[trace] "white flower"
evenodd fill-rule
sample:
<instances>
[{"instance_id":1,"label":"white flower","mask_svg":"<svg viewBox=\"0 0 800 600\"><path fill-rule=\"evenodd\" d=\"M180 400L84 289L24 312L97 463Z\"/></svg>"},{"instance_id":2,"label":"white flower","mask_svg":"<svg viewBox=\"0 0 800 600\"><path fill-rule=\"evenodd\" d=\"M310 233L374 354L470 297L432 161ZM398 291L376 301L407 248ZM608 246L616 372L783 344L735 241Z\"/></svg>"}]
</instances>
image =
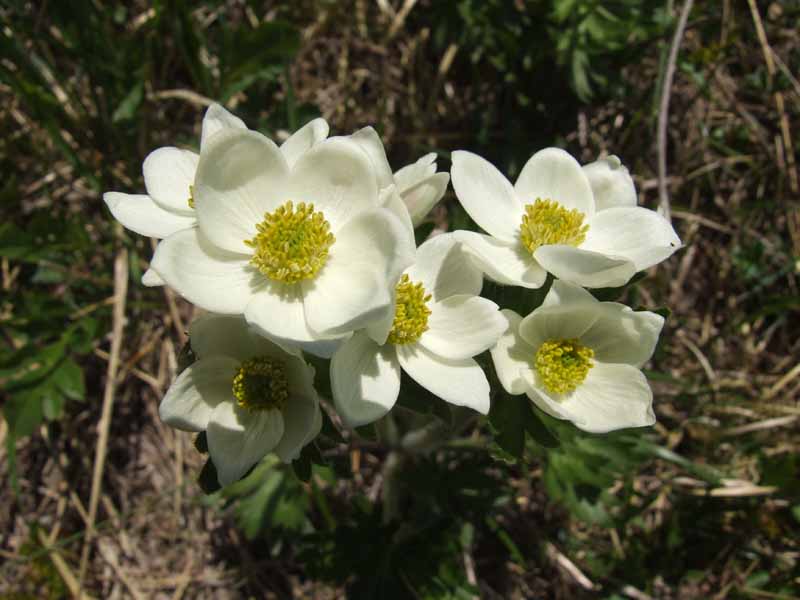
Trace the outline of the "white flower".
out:
<instances>
[{"instance_id":1,"label":"white flower","mask_svg":"<svg viewBox=\"0 0 800 600\"><path fill-rule=\"evenodd\" d=\"M244 122L215 103L208 108L203 119L200 146L200 154L187 150L171 147L158 148L147 156L143 164L143 172L147 194L128 194L116 192L106 192L103 197L113 216L128 229L142 235L162 239L178 231L196 225L192 188L199 159L212 135L224 129L246 129ZM280 149L290 166L306 151L314 145L328 136L328 124L322 119L315 119L299 130L282 144ZM144 285L163 285L163 280L153 271L148 269L143 278Z\"/></svg>"},{"instance_id":2,"label":"white flower","mask_svg":"<svg viewBox=\"0 0 800 600\"><path fill-rule=\"evenodd\" d=\"M160 405L159 411L162 421L175 428L195 432L206 431L210 456L216 468L220 484L224 486L237 481L267 453L274 452L286 463L298 457L301 449L319 433L322 423L318 397L313 387L313 370L299 357L288 354L249 328L243 318L208 314L194 321L189 328L190 343L197 360L179 375L170 387Z\"/></svg>"},{"instance_id":3,"label":"white flower","mask_svg":"<svg viewBox=\"0 0 800 600\"><path fill-rule=\"evenodd\" d=\"M150 265L168 284L189 301L209 311L224 314L242 314L265 335L280 343L307 344L306 350L323 355L332 351L337 339L391 312L391 290L405 267L413 262L413 244L404 224L389 209L382 206L370 161L357 145L345 138L332 138L314 145L291 165L271 140L254 131L227 129L216 134L203 150L197 169L194 192L198 226L175 233L160 242Z\"/></svg>"},{"instance_id":4,"label":"white flower","mask_svg":"<svg viewBox=\"0 0 800 600\"><path fill-rule=\"evenodd\" d=\"M680 247L680 241L671 225L656 212L635 206L636 197L630 177L615 157L581 168L577 161L566 152L556 148L548 148L534 154L523 168L514 186L488 161L472 153L459 150L453 153L452 179L457 196L472 219L490 235L466 231L458 233L460 240L469 246L478 264L489 277L501 283L536 288L542 285L548 271L558 278L591 288L622 286L636 273L667 258Z\"/></svg>"},{"instance_id":5,"label":"white flower","mask_svg":"<svg viewBox=\"0 0 800 600\"><path fill-rule=\"evenodd\" d=\"M489 385L483 370L472 357L492 347L506 326L496 304L479 296L483 277L463 253L450 233L432 238L419 247L415 264L405 271L395 290L396 301L394 314L382 322L375 322L364 331L357 332L338 349L331 362L331 385L336 409L347 424L354 427L371 422L385 415L395 404L400 390L401 368L422 386L449 403L472 408L484 414L489 410Z\"/></svg>"},{"instance_id":6,"label":"white flower","mask_svg":"<svg viewBox=\"0 0 800 600\"><path fill-rule=\"evenodd\" d=\"M419 225L438 201L444 196L449 180L449 173L437 172L436 153L429 153L415 162L400 169L393 174L382 143L376 131L371 127L365 127L348 137L354 141L368 154L373 164L378 182L379 189L383 190L391 185L394 185L410 217L414 227Z\"/></svg>"},{"instance_id":7,"label":"white flower","mask_svg":"<svg viewBox=\"0 0 800 600\"><path fill-rule=\"evenodd\" d=\"M596 433L604 433L622 428L652 425L655 421L652 405L652 392L640 368L652 355L664 322L662 317L652 312L634 311L622 304L598 301L583 288L557 279L553 284L542 305L525 318L510 310L502 310L508 327L491 354L499 380L508 393L516 395L524 393L542 410L557 418L570 420L580 429Z\"/></svg>"}]
</instances>

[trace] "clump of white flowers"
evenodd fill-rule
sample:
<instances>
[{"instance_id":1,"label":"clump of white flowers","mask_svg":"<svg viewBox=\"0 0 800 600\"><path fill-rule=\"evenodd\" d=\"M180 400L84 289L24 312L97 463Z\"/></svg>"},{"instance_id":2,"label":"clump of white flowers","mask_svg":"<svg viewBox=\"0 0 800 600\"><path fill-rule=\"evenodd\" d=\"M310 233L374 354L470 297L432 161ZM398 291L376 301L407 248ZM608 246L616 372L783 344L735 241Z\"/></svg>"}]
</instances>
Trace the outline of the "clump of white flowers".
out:
<instances>
[{"instance_id":1,"label":"clump of white flowers","mask_svg":"<svg viewBox=\"0 0 800 600\"><path fill-rule=\"evenodd\" d=\"M393 172L377 132L369 126L345 137L330 137L326 121L314 119L279 146L215 104L204 117L199 153L177 148L158 148L146 158L143 166L146 194L105 193L104 198L113 216L131 231L159 239L144 285L167 285L206 312L189 326L190 346L197 360L177 377L162 400L159 413L167 425L204 434L220 485L234 483L269 452L290 463L319 434L323 418L314 384L315 373L303 353L329 359L332 402L342 421L353 428L373 422L388 414L403 394L403 372L430 393L451 404L488 414L493 392L479 356L489 350L498 381L508 394L525 394L543 411L593 433L654 424L652 392L640 369L652 355L664 321L658 314L598 300L584 288L623 287L635 273L667 259L681 244L670 224L655 212L637 206L636 191L628 171L614 155L582 167L567 152L553 147L539 151L525 164L514 186L487 160L467 151L454 151L452 173L438 172L435 153ZM458 201L486 234L472 231L438 232L416 249L414 230L444 194L451 176ZM499 284L538 288L553 281L542 305L524 317L481 296L484 274Z\"/></svg>"}]
</instances>

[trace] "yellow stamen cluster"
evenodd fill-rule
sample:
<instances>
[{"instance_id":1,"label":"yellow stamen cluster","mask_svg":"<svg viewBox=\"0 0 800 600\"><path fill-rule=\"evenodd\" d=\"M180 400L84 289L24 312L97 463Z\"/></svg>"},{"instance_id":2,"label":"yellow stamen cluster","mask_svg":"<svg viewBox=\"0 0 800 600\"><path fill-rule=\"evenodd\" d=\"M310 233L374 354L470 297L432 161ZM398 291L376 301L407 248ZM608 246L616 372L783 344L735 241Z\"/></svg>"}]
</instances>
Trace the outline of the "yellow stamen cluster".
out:
<instances>
[{"instance_id":1,"label":"yellow stamen cluster","mask_svg":"<svg viewBox=\"0 0 800 600\"><path fill-rule=\"evenodd\" d=\"M584 215L576 209L569 210L553 200L537 198L533 204L526 205L520 228L520 238L524 247L532 254L541 246L555 244L577 246L584 241L588 230L588 225L583 225Z\"/></svg>"},{"instance_id":2,"label":"yellow stamen cluster","mask_svg":"<svg viewBox=\"0 0 800 600\"><path fill-rule=\"evenodd\" d=\"M193 209L195 208L195 205L193 185L189 185L189 197L187 202L189 207Z\"/></svg>"},{"instance_id":3,"label":"yellow stamen cluster","mask_svg":"<svg viewBox=\"0 0 800 600\"><path fill-rule=\"evenodd\" d=\"M252 239L244 242L255 250L251 263L264 275L274 280L286 283L293 283L314 277L327 261L329 249L335 240L329 225L322 212L315 210L313 204L299 203L296 207L289 201L270 213L265 213L263 222L257 225L258 234Z\"/></svg>"},{"instance_id":4,"label":"yellow stamen cluster","mask_svg":"<svg viewBox=\"0 0 800 600\"><path fill-rule=\"evenodd\" d=\"M593 350L580 344L577 339L557 339L545 341L539 348L534 359L534 367L544 387L550 392L556 394L562 394L572 391L583 382L592 366Z\"/></svg>"},{"instance_id":5,"label":"yellow stamen cluster","mask_svg":"<svg viewBox=\"0 0 800 600\"><path fill-rule=\"evenodd\" d=\"M232 390L239 406L250 411L257 411L283 408L289 396L288 383L285 371L285 366L282 361L266 357L257 357L243 361L232 381Z\"/></svg>"},{"instance_id":6,"label":"yellow stamen cluster","mask_svg":"<svg viewBox=\"0 0 800 600\"><path fill-rule=\"evenodd\" d=\"M426 304L431 298L430 294L426 295L424 287L421 283L412 283L407 275L403 275L396 287L396 307L393 325L388 337L388 342L402 345L416 342L428 328L428 319L431 311Z\"/></svg>"}]
</instances>

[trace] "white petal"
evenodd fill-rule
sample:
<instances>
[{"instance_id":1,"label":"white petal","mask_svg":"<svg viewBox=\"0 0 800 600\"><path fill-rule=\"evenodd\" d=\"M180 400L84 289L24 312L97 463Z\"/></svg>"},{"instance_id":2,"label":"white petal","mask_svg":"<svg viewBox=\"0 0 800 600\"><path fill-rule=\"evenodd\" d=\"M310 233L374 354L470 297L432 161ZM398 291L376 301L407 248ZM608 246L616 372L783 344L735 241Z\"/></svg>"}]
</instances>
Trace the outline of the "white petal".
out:
<instances>
[{"instance_id":1,"label":"white petal","mask_svg":"<svg viewBox=\"0 0 800 600\"><path fill-rule=\"evenodd\" d=\"M336 240L330 250L328 261L314 280L302 282L306 319L310 329L321 334L336 335L364 327L372 320L382 318L390 307L391 302L390 287L394 286L403 270L413 262L414 250L407 242L407 230L388 209L378 208L362 213L347 223L339 232Z\"/></svg>"},{"instance_id":2,"label":"white petal","mask_svg":"<svg viewBox=\"0 0 800 600\"><path fill-rule=\"evenodd\" d=\"M371 126L360 129L348 138L356 143L368 157L373 167L378 189L382 189L394 183L392 172L382 143L378 134Z\"/></svg>"},{"instance_id":3,"label":"white petal","mask_svg":"<svg viewBox=\"0 0 800 600\"><path fill-rule=\"evenodd\" d=\"M261 335L268 338L289 353L295 354L300 350L322 358L330 358L347 336L343 335L332 336L319 334L309 329L306 320L301 286L270 282L263 290L254 295L244 311L245 318Z\"/></svg>"},{"instance_id":4,"label":"white petal","mask_svg":"<svg viewBox=\"0 0 800 600\"><path fill-rule=\"evenodd\" d=\"M680 240L669 222L656 212L640 207L611 208L598 212L590 222L586 238L579 248L625 258L631 261L635 266L637 271L641 271L666 259L682 246Z\"/></svg>"},{"instance_id":5,"label":"white petal","mask_svg":"<svg viewBox=\"0 0 800 600\"><path fill-rule=\"evenodd\" d=\"M266 278L249 265L249 257L217 248L204 237L196 227L178 232L159 242L154 255L151 264L168 285L187 300L206 310L226 314L242 314L252 295L265 284Z\"/></svg>"},{"instance_id":6,"label":"white petal","mask_svg":"<svg viewBox=\"0 0 800 600\"><path fill-rule=\"evenodd\" d=\"M192 350L200 358L221 355L233 358L240 362L249 358L260 356L266 356L283 360L287 359L286 353L279 347L256 332L241 315L222 315L211 313L206 313L195 319L189 326L189 336Z\"/></svg>"},{"instance_id":7,"label":"white petal","mask_svg":"<svg viewBox=\"0 0 800 600\"><path fill-rule=\"evenodd\" d=\"M329 138L313 147L301 156L293 167L287 198L297 202L313 203L316 209L322 212L331 226L331 231L338 236L338 230L359 212L378 206L378 188L369 159L357 144L345 138Z\"/></svg>"},{"instance_id":8,"label":"white petal","mask_svg":"<svg viewBox=\"0 0 800 600\"><path fill-rule=\"evenodd\" d=\"M459 230L453 233L457 239L463 243L477 266L491 279L501 284L512 285L535 289L541 287L546 279L546 272L518 242L508 243L496 239L489 236L470 231Z\"/></svg>"},{"instance_id":9,"label":"white petal","mask_svg":"<svg viewBox=\"0 0 800 600\"><path fill-rule=\"evenodd\" d=\"M490 389L488 381L483 371L474 359L450 360L437 357L416 344L396 345L397 356L402 367L415 381L435 395L452 404L471 408L483 414L488 414L490 403L489 395Z\"/></svg>"},{"instance_id":10,"label":"white petal","mask_svg":"<svg viewBox=\"0 0 800 600\"><path fill-rule=\"evenodd\" d=\"M475 222L491 235L506 242L514 242L517 238L523 214L523 206L506 177L493 165L478 155L464 151L454 151L452 155L451 176L456 195L466 211Z\"/></svg>"},{"instance_id":11,"label":"white petal","mask_svg":"<svg viewBox=\"0 0 800 600\"><path fill-rule=\"evenodd\" d=\"M294 166L298 159L307 151L318 143L327 138L329 131L329 127L326 121L320 117L311 121L299 129L284 142L281 144L280 149L284 156L290 168Z\"/></svg>"},{"instance_id":12,"label":"white petal","mask_svg":"<svg viewBox=\"0 0 800 600\"><path fill-rule=\"evenodd\" d=\"M204 150L207 143L211 136L224 129L247 129L245 123L239 118L234 115L218 104L212 104L207 110L203 118L200 143L201 151Z\"/></svg>"},{"instance_id":13,"label":"white petal","mask_svg":"<svg viewBox=\"0 0 800 600\"><path fill-rule=\"evenodd\" d=\"M401 192L401 197L411 217L414 226L418 226L430 212L433 207L445 194L449 180L449 174L445 173L437 173L421 181L412 187L406 189Z\"/></svg>"},{"instance_id":14,"label":"white petal","mask_svg":"<svg viewBox=\"0 0 800 600\"><path fill-rule=\"evenodd\" d=\"M608 364L597 362L590 370L584 383L562 401L561 408L565 415L579 428L585 431L595 433L605 433L624 428L649 426L655 424L655 417L652 406L652 392L644 375L635 367L625 364Z\"/></svg>"},{"instance_id":15,"label":"white petal","mask_svg":"<svg viewBox=\"0 0 800 600\"><path fill-rule=\"evenodd\" d=\"M619 206L637 206L637 196L634 183L626 167L622 165L618 157L611 155L611 156L583 166L582 168L589 181L593 194L597 211Z\"/></svg>"},{"instance_id":16,"label":"white petal","mask_svg":"<svg viewBox=\"0 0 800 600\"><path fill-rule=\"evenodd\" d=\"M211 356L206 358L201 358L185 369L176 379L167 391L159 407L159 413L162 421L172 427L187 431L203 431L208 427L209 419L218 404L233 401L232 382L239 364L235 359L224 356Z\"/></svg>"},{"instance_id":17,"label":"white petal","mask_svg":"<svg viewBox=\"0 0 800 600\"><path fill-rule=\"evenodd\" d=\"M214 411L208 425L207 434L209 453L217 471L219 483L223 486L236 482L257 462L276 447L284 432L283 416L278 409L249 412L232 402L219 403Z\"/></svg>"},{"instance_id":18,"label":"white petal","mask_svg":"<svg viewBox=\"0 0 800 600\"><path fill-rule=\"evenodd\" d=\"M419 159L414 163L405 166L394 173L393 178L401 194L410 188L415 186L436 173L436 165L437 153L429 153Z\"/></svg>"},{"instance_id":19,"label":"white petal","mask_svg":"<svg viewBox=\"0 0 800 600\"><path fill-rule=\"evenodd\" d=\"M199 157L193 152L173 147L161 147L150 153L146 158L143 164L143 171L146 188L149 196L164 209L184 215L192 215L194 211L189 205L190 191L189 187L194 183Z\"/></svg>"},{"instance_id":20,"label":"white petal","mask_svg":"<svg viewBox=\"0 0 800 600\"><path fill-rule=\"evenodd\" d=\"M149 268L143 275L141 280L143 285L147 287L156 287L164 285L166 283L156 271L151 268Z\"/></svg>"},{"instance_id":21,"label":"white petal","mask_svg":"<svg viewBox=\"0 0 800 600\"><path fill-rule=\"evenodd\" d=\"M615 257L566 245L546 245L538 248L534 253L534 257L542 267L558 278L589 288L616 287L626 284L636 272L636 267L632 262L622 257Z\"/></svg>"},{"instance_id":22,"label":"white petal","mask_svg":"<svg viewBox=\"0 0 800 600\"><path fill-rule=\"evenodd\" d=\"M357 427L374 421L385 415L395 404L399 393L401 376L399 366L392 345L380 347L367 336L359 331L335 353L330 365L331 388L337 412L348 426Z\"/></svg>"},{"instance_id":23,"label":"white petal","mask_svg":"<svg viewBox=\"0 0 800 600\"><path fill-rule=\"evenodd\" d=\"M595 354L595 360L607 363L626 363L639 368L653 355L665 319L656 313L645 311L635 312L625 305L608 302L598 303L598 317L591 327L581 337L581 343L591 348Z\"/></svg>"},{"instance_id":24,"label":"white petal","mask_svg":"<svg viewBox=\"0 0 800 600\"><path fill-rule=\"evenodd\" d=\"M521 321L519 328L519 332L522 338L537 351L542 343L549 340L580 338L594 323L598 317L597 305L586 303L547 307L539 307Z\"/></svg>"},{"instance_id":25,"label":"white petal","mask_svg":"<svg viewBox=\"0 0 800 600\"><path fill-rule=\"evenodd\" d=\"M424 242L417 250L415 263L405 271L413 282L421 282L427 293L431 293L433 303L457 294L479 295L482 288L482 275L453 232L438 235Z\"/></svg>"},{"instance_id":26,"label":"white petal","mask_svg":"<svg viewBox=\"0 0 800 600\"><path fill-rule=\"evenodd\" d=\"M272 141L257 132L246 130L228 128L220 131L211 138L203 151L197 170L194 198L199 226L208 239L221 248L235 252L251 253L253 251L243 243L256 235L256 224L263 222L265 212L270 212L291 198L286 195L286 186L289 170L283 155Z\"/></svg>"},{"instance_id":27,"label":"white petal","mask_svg":"<svg viewBox=\"0 0 800 600\"><path fill-rule=\"evenodd\" d=\"M306 324L302 288L297 284L284 284L272 281L268 281L264 288L252 296L244 312L245 317L249 323L258 329L262 334L279 342L290 342L313 341L321 337L310 330Z\"/></svg>"},{"instance_id":28,"label":"white petal","mask_svg":"<svg viewBox=\"0 0 800 600\"><path fill-rule=\"evenodd\" d=\"M396 186L390 185L379 192L379 205L391 211L403 225L407 233L405 243L413 247L417 246L414 233L414 224L412 223L410 215L405 205L397 192Z\"/></svg>"},{"instance_id":29,"label":"white petal","mask_svg":"<svg viewBox=\"0 0 800 600\"><path fill-rule=\"evenodd\" d=\"M580 303L586 303L596 305L600 302L587 291L578 285L562 280L554 280L545 298L542 303L543 307L557 306Z\"/></svg>"},{"instance_id":30,"label":"white petal","mask_svg":"<svg viewBox=\"0 0 800 600\"><path fill-rule=\"evenodd\" d=\"M484 298L467 295L456 295L435 303L431 307L427 331L423 333L418 343L432 353L448 359L464 359L477 355L495 345L507 326L506 320L501 315L496 304Z\"/></svg>"},{"instance_id":31,"label":"white petal","mask_svg":"<svg viewBox=\"0 0 800 600\"><path fill-rule=\"evenodd\" d=\"M313 423L303 444L305 446L318 437L321 431L323 422L322 417L322 413L318 403L316 410L314 414L314 419Z\"/></svg>"},{"instance_id":32,"label":"white petal","mask_svg":"<svg viewBox=\"0 0 800 600\"><path fill-rule=\"evenodd\" d=\"M179 230L194 226L196 222L194 215L177 214L166 210L156 203L148 195L135 195L116 192L107 192L102 196L112 214L124 227L138 234L161 239L166 237Z\"/></svg>"},{"instance_id":33,"label":"white petal","mask_svg":"<svg viewBox=\"0 0 800 600\"><path fill-rule=\"evenodd\" d=\"M569 209L577 209L591 219L595 211L595 205L589 181L576 160L568 153L558 148L546 148L533 155L524 166L515 185L515 191L524 204L531 204L538 198L543 200L550 199Z\"/></svg>"},{"instance_id":34,"label":"white petal","mask_svg":"<svg viewBox=\"0 0 800 600\"><path fill-rule=\"evenodd\" d=\"M284 427L284 434L274 450L283 462L287 463L298 458L303 447L312 439L311 435L316 427L319 414L319 402L317 396L314 394L310 396L303 395L290 397L282 411Z\"/></svg>"},{"instance_id":35,"label":"white petal","mask_svg":"<svg viewBox=\"0 0 800 600\"><path fill-rule=\"evenodd\" d=\"M491 355L497 376L504 389L510 394L516 395L524 393L529 385L520 373L525 369L530 369L535 352L534 348L527 343L519 334L519 327L522 317L510 309L505 309L499 312L506 322L506 329L499 339L495 347L491 349Z\"/></svg>"}]
</instances>

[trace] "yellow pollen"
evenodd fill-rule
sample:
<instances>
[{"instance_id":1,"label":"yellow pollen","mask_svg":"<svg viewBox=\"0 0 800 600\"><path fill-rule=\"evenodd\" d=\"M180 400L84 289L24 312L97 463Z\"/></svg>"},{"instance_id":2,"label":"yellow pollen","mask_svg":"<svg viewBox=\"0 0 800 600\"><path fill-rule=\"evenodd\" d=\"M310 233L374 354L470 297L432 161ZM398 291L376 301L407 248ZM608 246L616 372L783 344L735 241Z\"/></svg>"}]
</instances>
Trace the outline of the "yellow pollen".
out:
<instances>
[{"instance_id":1,"label":"yellow pollen","mask_svg":"<svg viewBox=\"0 0 800 600\"><path fill-rule=\"evenodd\" d=\"M584 215L576 209L568 210L553 200L537 198L533 204L526 205L520 228L520 238L524 247L532 254L541 246L545 245L558 244L577 246L584 241L588 230L588 225L583 225Z\"/></svg>"},{"instance_id":2,"label":"yellow pollen","mask_svg":"<svg viewBox=\"0 0 800 600\"><path fill-rule=\"evenodd\" d=\"M327 261L329 249L335 240L328 223L321 211L314 211L314 204L299 203L296 207L289 201L270 213L265 213L263 221L256 226L258 232L254 238L243 243L254 249L254 254L250 262L263 274L271 279L286 283L293 283L314 277Z\"/></svg>"},{"instance_id":3,"label":"yellow pollen","mask_svg":"<svg viewBox=\"0 0 800 600\"><path fill-rule=\"evenodd\" d=\"M190 208L194 209L195 207L195 201L193 195L193 185L189 185L189 197L187 202Z\"/></svg>"},{"instance_id":4,"label":"yellow pollen","mask_svg":"<svg viewBox=\"0 0 800 600\"><path fill-rule=\"evenodd\" d=\"M288 383L285 371L285 366L282 361L262 356L243 361L232 381L232 390L239 406L250 411L258 411L283 408L289 396Z\"/></svg>"},{"instance_id":5,"label":"yellow pollen","mask_svg":"<svg viewBox=\"0 0 800 600\"><path fill-rule=\"evenodd\" d=\"M426 295L424 287L421 283L412 283L407 275L403 275L396 286L396 307L394 319L387 341L393 344L407 344L416 342L428 328L428 319L431 311L426 304L431 298L430 294Z\"/></svg>"},{"instance_id":6,"label":"yellow pollen","mask_svg":"<svg viewBox=\"0 0 800 600\"><path fill-rule=\"evenodd\" d=\"M535 356L534 365L539 378L547 391L556 394L563 394L572 391L583 382L592 366L593 350L580 344L577 339L556 339L546 341L540 346Z\"/></svg>"}]
</instances>

